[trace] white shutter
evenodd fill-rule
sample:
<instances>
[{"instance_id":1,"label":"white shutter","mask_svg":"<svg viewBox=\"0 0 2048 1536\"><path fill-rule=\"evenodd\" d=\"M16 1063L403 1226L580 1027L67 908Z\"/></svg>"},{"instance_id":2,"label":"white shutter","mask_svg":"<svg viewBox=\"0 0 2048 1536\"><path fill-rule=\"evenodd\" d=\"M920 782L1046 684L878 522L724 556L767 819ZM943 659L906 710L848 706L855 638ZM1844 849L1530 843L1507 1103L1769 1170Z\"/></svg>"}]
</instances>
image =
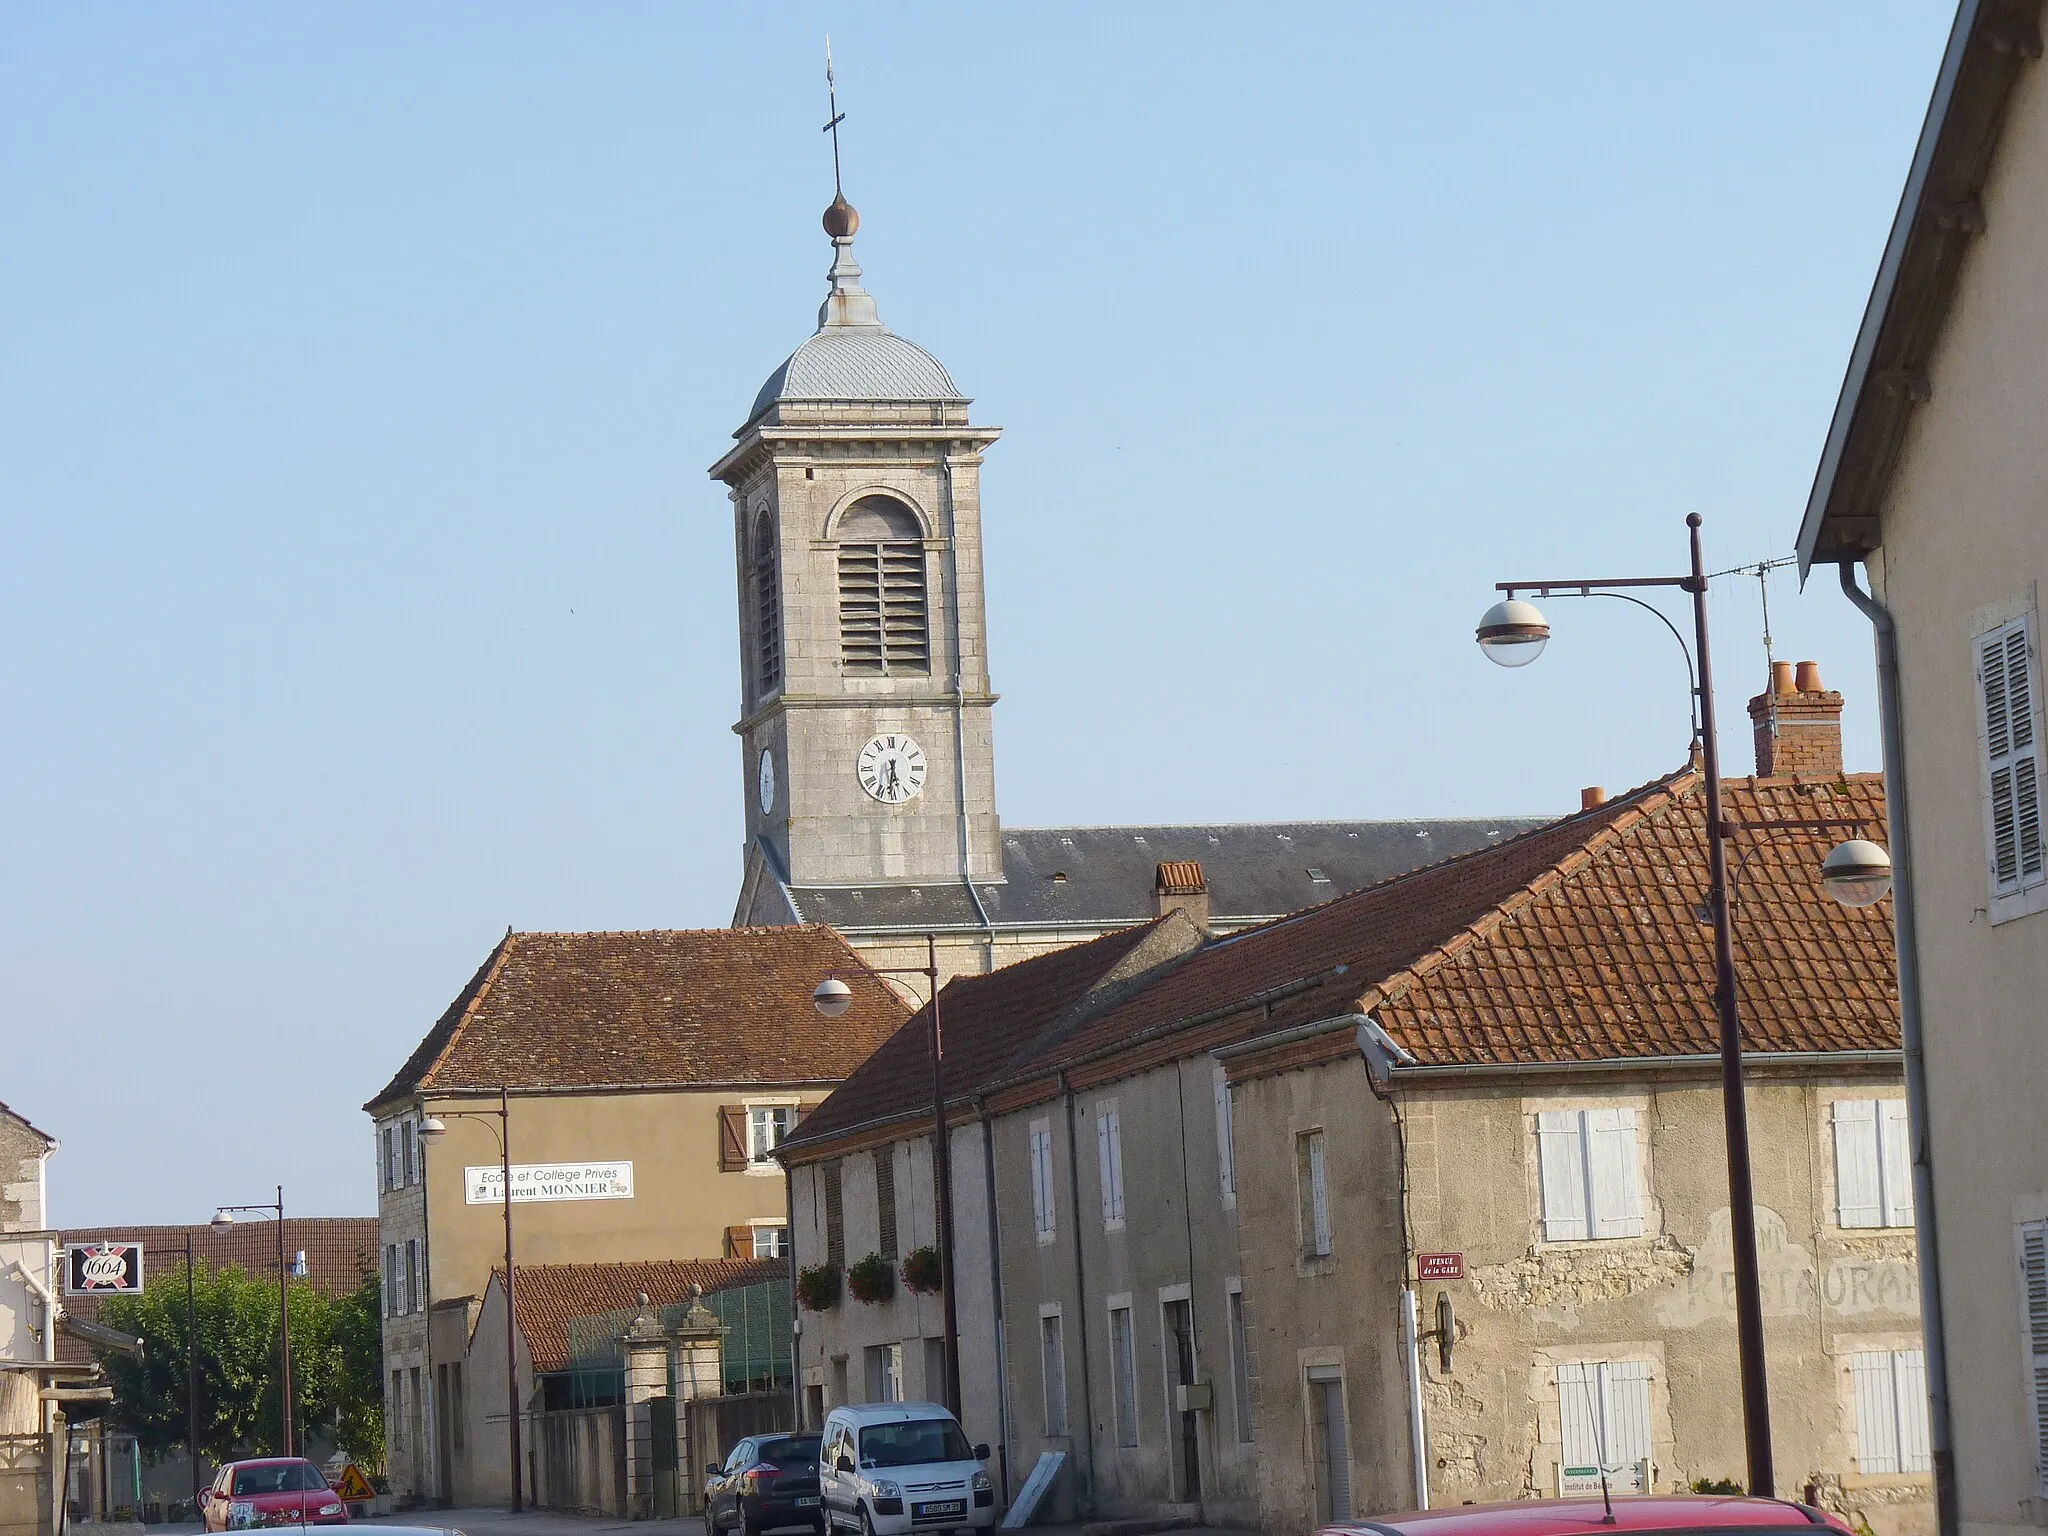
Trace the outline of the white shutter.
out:
<instances>
[{"instance_id":1,"label":"white shutter","mask_svg":"<svg viewBox=\"0 0 2048 1536\"><path fill-rule=\"evenodd\" d=\"M1932 1466L1929 1424L1929 1413L1923 1352L1919 1350L1894 1351L1893 1359L1897 1412L1900 1470L1906 1473L1929 1472Z\"/></svg>"},{"instance_id":2,"label":"white shutter","mask_svg":"<svg viewBox=\"0 0 2048 1536\"><path fill-rule=\"evenodd\" d=\"M1978 638L1978 673L1982 701L1989 801L1987 820L1988 852L1994 892L2003 895L2040 882L2044 872L2041 742L2032 677L2030 620L2022 618Z\"/></svg>"},{"instance_id":3,"label":"white shutter","mask_svg":"<svg viewBox=\"0 0 2048 1536\"><path fill-rule=\"evenodd\" d=\"M2028 1222L2018 1229L2029 1370L2037 1457L2037 1485L2040 1492L2048 1495L2048 1222Z\"/></svg>"},{"instance_id":4,"label":"white shutter","mask_svg":"<svg viewBox=\"0 0 2048 1536\"><path fill-rule=\"evenodd\" d=\"M1332 1228L1326 1167L1325 1142L1321 1132L1310 1135L1308 1147L1312 1225L1312 1253L1326 1256L1332 1252Z\"/></svg>"},{"instance_id":5,"label":"white shutter","mask_svg":"<svg viewBox=\"0 0 2048 1536\"><path fill-rule=\"evenodd\" d=\"M1349 1439L1343 1380L1339 1378L1318 1381L1316 1385L1322 1396L1326 1439L1325 1452L1328 1470L1329 1516L1334 1522L1352 1519L1353 1511Z\"/></svg>"},{"instance_id":6,"label":"white shutter","mask_svg":"<svg viewBox=\"0 0 2048 1536\"><path fill-rule=\"evenodd\" d=\"M1644 1226L1640 1199L1635 1110L1610 1108L1585 1111L1586 1154L1591 1200L1590 1234L1598 1239L1642 1235Z\"/></svg>"},{"instance_id":7,"label":"white shutter","mask_svg":"<svg viewBox=\"0 0 2048 1536\"><path fill-rule=\"evenodd\" d=\"M1598 1366L1574 1363L1557 1366L1563 1464L1568 1467L1598 1466L1601 1460L1601 1431L1598 1398Z\"/></svg>"},{"instance_id":8,"label":"white shutter","mask_svg":"<svg viewBox=\"0 0 2048 1536\"><path fill-rule=\"evenodd\" d=\"M1032 1189L1034 1206L1034 1229L1037 1234L1050 1235L1054 1230L1054 1211L1052 1185L1050 1130L1048 1125L1042 1123L1033 1125L1030 1132Z\"/></svg>"},{"instance_id":9,"label":"white shutter","mask_svg":"<svg viewBox=\"0 0 2048 1536\"><path fill-rule=\"evenodd\" d=\"M1572 1111L1543 1111L1538 1114L1538 1139L1544 1237L1551 1241L1582 1239L1589 1236L1586 1169L1580 1113Z\"/></svg>"},{"instance_id":10,"label":"white shutter","mask_svg":"<svg viewBox=\"0 0 2048 1536\"><path fill-rule=\"evenodd\" d=\"M1221 1195L1226 1203L1233 1201L1235 1192L1234 1175L1233 1116L1228 1079L1224 1068L1219 1065L1214 1068L1213 1081Z\"/></svg>"},{"instance_id":11,"label":"white shutter","mask_svg":"<svg viewBox=\"0 0 2048 1536\"><path fill-rule=\"evenodd\" d=\"M1631 1467L1651 1457L1650 1389L1651 1365L1645 1361L1620 1361L1601 1367L1605 1388L1603 1396L1606 1423L1608 1467L1615 1468Z\"/></svg>"},{"instance_id":12,"label":"white shutter","mask_svg":"<svg viewBox=\"0 0 2048 1536\"><path fill-rule=\"evenodd\" d=\"M1864 1474L1896 1473L1900 1470L1896 1388L1891 1351L1872 1351L1854 1353L1850 1358L1856 1417L1858 1468Z\"/></svg>"},{"instance_id":13,"label":"white shutter","mask_svg":"<svg viewBox=\"0 0 2048 1536\"><path fill-rule=\"evenodd\" d=\"M1836 1100L1833 1105L1835 1140L1838 1224L1844 1228L1882 1226L1884 1216L1876 1100Z\"/></svg>"},{"instance_id":14,"label":"white shutter","mask_svg":"<svg viewBox=\"0 0 2048 1536\"><path fill-rule=\"evenodd\" d=\"M1119 1115L1115 1107L1098 1107L1097 1119L1099 1167L1103 1217L1106 1227L1120 1224L1124 1218L1124 1206Z\"/></svg>"},{"instance_id":15,"label":"white shutter","mask_svg":"<svg viewBox=\"0 0 2048 1536\"><path fill-rule=\"evenodd\" d=\"M1884 1207L1883 1224L1894 1228L1914 1225L1914 1202L1911 1163L1911 1142L1906 1101L1898 1099L1877 1101L1879 1120L1879 1157Z\"/></svg>"}]
</instances>

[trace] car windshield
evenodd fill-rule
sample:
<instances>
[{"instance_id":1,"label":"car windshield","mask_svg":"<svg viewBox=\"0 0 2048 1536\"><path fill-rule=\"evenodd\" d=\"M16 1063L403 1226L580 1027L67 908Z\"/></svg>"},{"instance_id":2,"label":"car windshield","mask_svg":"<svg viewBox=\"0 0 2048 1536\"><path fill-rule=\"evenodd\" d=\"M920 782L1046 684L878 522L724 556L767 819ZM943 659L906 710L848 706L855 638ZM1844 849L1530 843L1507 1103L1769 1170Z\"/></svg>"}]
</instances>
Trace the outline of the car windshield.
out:
<instances>
[{"instance_id":1,"label":"car windshield","mask_svg":"<svg viewBox=\"0 0 2048 1536\"><path fill-rule=\"evenodd\" d=\"M896 1467L972 1460L972 1452L959 1426L949 1419L927 1419L871 1426L861 1430L860 1449L862 1466Z\"/></svg>"},{"instance_id":2,"label":"car windshield","mask_svg":"<svg viewBox=\"0 0 2048 1536\"><path fill-rule=\"evenodd\" d=\"M759 1443L759 1460L782 1467L815 1465L819 1457L820 1437L814 1435L778 1438L764 1441Z\"/></svg>"},{"instance_id":3,"label":"car windshield","mask_svg":"<svg viewBox=\"0 0 2048 1536\"><path fill-rule=\"evenodd\" d=\"M232 1493L239 1495L256 1495L289 1492L325 1490L328 1486L317 1469L310 1463L301 1462L244 1467L236 1470Z\"/></svg>"}]
</instances>

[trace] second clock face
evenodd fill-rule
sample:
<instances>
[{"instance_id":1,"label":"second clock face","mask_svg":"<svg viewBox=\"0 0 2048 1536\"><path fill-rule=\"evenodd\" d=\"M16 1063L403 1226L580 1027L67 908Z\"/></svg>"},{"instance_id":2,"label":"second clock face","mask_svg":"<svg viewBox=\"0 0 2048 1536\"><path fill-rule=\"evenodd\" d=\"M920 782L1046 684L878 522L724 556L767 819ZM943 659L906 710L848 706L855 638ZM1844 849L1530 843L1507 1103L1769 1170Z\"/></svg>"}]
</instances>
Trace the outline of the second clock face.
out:
<instances>
[{"instance_id":1,"label":"second clock face","mask_svg":"<svg viewBox=\"0 0 2048 1536\"><path fill-rule=\"evenodd\" d=\"M926 773L926 759L920 746L906 733L876 735L861 748L856 760L856 773L863 790L880 803L891 805L902 804L921 793Z\"/></svg>"}]
</instances>

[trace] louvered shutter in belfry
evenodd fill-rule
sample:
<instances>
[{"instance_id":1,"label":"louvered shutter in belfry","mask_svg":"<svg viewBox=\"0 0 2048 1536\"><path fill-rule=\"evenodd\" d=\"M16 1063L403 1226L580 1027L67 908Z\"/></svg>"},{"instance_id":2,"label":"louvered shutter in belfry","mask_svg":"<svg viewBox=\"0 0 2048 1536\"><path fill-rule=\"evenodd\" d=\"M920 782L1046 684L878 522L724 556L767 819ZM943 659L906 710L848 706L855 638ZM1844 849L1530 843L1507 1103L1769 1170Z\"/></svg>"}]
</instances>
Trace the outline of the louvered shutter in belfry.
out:
<instances>
[{"instance_id":1,"label":"louvered shutter in belfry","mask_svg":"<svg viewBox=\"0 0 2048 1536\"><path fill-rule=\"evenodd\" d=\"M1586 1169L1579 1111L1541 1111L1537 1117L1542 1213L1545 1240L1556 1241L1583 1239L1589 1236Z\"/></svg>"},{"instance_id":2,"label":"louvered shutter in belfry","mask_svg":"<svg viewBox=\"0 0 2048 1536\"><path fill-rule=\"evenodd\" d=\"M1880 1172L1877 1103L1871 1100L1836 1100L1832 1106L1836 1160L1838 1225L1845 1228L1883 1226L1883 1198Z\"/></svg>"},{"instance_id":3,"label":"louvered shutter in belfry","mask_svg":"<svg viewBox=\"0 0 2048 1536\"><path fill-rule=\"evenodd\" d=\"M2048 1495L2048 1221L2023 1223L2019 1229L2020 1259L2028 1360L2037 1460L2037 1487L2040 1492Z\"/></svg>"},{"instance_id":4,"label":"louvered shutter in belfry","mask_svg":"<svg viewBox=\"0 0 2048 1536\"><path fill-rule=\"evenodd\" d=\"M1889 1099L1878 1101L1880 1166L1884 1201L1884 1225L1894 1227L1912 1226L1914 1222L1914 1206L1908 1109L1905 1100Z\"/></svg>"},{"instance_id":5,"label":"louvered shutter in belfry","mask_svg":"<svg viewBox=\"0 0 2048 1536\"><path fill-rule=\"evenodd\" d=\"M1636 1139L1636 1118L1634 1110L1611 1108L1585 1111L1586 1153L1592 1201L1591 1236L1602 1238L1637 1236L1644 1232Z\"/></svg>"}]
</instances>

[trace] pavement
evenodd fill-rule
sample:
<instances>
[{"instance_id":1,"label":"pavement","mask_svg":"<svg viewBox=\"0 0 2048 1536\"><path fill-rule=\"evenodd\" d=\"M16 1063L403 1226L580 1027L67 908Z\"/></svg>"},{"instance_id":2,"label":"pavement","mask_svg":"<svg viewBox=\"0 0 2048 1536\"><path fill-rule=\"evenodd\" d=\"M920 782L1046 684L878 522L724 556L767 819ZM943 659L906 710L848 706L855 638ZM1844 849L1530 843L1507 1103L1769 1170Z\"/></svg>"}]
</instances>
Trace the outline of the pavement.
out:
<instances>
[{"instance_id":1,"label":"pavement","mask_svg":"<svg viewBox=\"0 0 2048 1536\"><path fill-rule=\"evenodd\" d=\"M351 1525L455 1529L472 1536L628 1536L705 1536L702 1520L694 1517L652 1521L627 1521L607 1516L587 1516L546 1511L528 1511L516 1514L500 1507L476 1507L447 1509L427 1509L355 1521ZM120 1536L201 1536L203 1528L198 1522L119 1526ZM1033 1525L1030 1536L1083 1536L1084 1526L1076 1525ZM1198 1526L1178 1528L1171 1536L1245 1536L1240 1532Z\"/></svg>"}]
</instances>

